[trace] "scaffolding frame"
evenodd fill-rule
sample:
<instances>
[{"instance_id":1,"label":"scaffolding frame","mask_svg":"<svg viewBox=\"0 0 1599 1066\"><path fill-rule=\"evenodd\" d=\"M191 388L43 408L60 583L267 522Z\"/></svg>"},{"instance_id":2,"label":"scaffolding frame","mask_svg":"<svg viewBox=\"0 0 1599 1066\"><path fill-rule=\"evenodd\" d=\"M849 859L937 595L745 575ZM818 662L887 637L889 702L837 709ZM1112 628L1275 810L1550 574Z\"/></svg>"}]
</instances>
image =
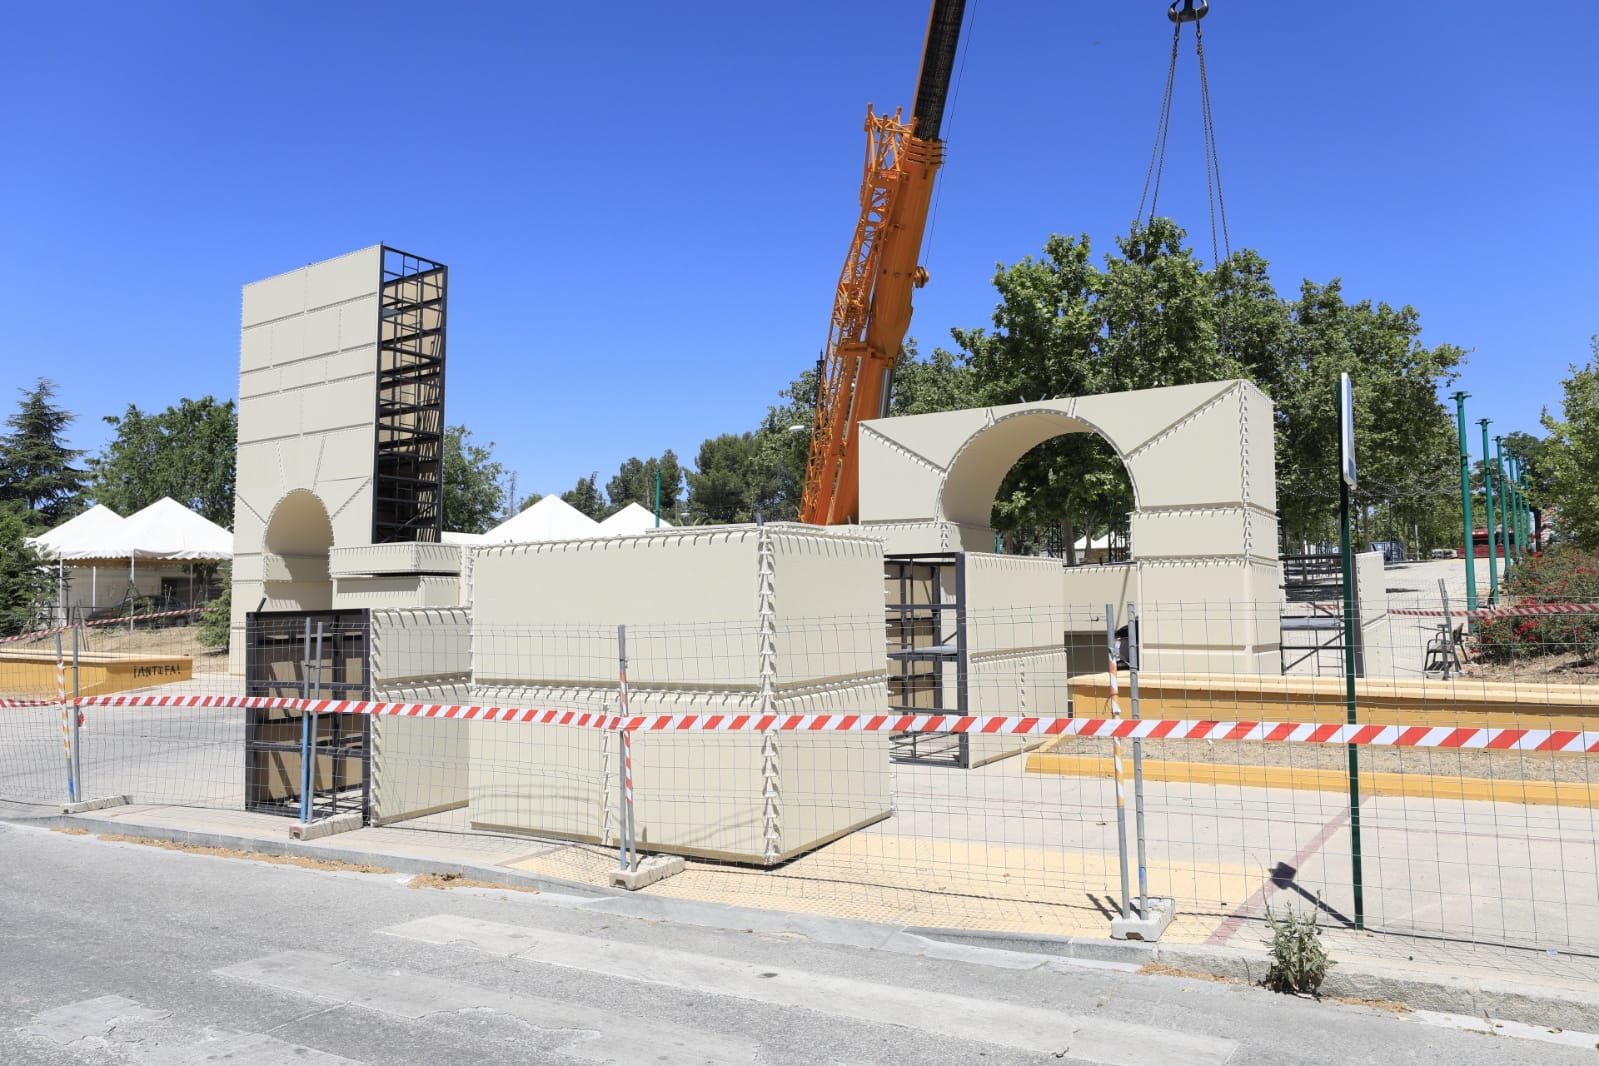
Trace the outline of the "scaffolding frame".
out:
<instances>
[{"instance_id":1,"label":"scaffolding frame","mask_svg":"<svg viewBox=\"0 0 1599 1066\"><path fill-rule=\"evenodd\" d=\"M968 710L968 658L965 603L965 552L896 554L885 557L887 659L889 670L889 709L901 713L966 715ZM913 732L891 736L891 750L894 758L922 761L950 761L963 769L971 766L970 739L965 733ZM945 675L952 666L955 674L952 682Z\"/></svg>"},{"instance_id":2,"label":"scaffolding frame","mask_svg":"<svg viewBox=\"0 0 1599 1066\"><path fill-rule=\"evenodd\" d=\"M442 539L445 355L447 266L384 245L380 259L378 378L375 422L372 543L438 542Z\"/></svg>"}]
</instances>

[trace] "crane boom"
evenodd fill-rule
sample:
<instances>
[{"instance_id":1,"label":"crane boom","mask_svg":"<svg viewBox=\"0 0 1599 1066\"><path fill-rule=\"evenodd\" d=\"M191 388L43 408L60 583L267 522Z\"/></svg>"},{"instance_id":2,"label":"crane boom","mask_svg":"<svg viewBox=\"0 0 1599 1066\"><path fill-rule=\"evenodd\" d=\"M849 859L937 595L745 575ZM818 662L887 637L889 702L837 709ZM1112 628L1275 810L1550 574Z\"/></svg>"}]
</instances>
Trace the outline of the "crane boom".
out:
<instances>
[{"instance_id":1,"label":"crane boom","mask_svg":"<svg viewBox=\"0 0 1599 1066\"><path fill-rule=\"evenodd\" d=\"M943 161L943 142L939 137L966 0L933 0L912 115L907 123L899 109L892 116L876 114L869 105L866 122L867 150L858 221L836 292L814 422L800 518L807 523L827 525L857 521L859 507L858 422L886 414L891 379L912 316L912 291L926 283L927 273L918 262L936 174Z\"/></svg>"}]
</instances>

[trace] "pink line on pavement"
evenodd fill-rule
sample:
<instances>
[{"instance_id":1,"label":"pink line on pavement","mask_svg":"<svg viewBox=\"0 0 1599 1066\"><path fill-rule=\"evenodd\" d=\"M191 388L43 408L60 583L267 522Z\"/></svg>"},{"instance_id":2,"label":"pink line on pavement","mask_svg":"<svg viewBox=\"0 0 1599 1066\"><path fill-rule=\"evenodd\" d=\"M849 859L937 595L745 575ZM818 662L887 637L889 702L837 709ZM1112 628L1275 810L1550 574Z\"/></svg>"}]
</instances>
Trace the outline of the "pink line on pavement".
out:
<instances>
[{"instance_id":1,"label":"pink line on pavement","mask_svg":"<svg viewBox=\"0 0 1599 1066\"><path fill-rule=\"evenodd\" d=\"M1205 941L1206 945L1218 946L1227 944L1248 919L1263 909L1269 895L1276 888L1275 879L1269 876L1262 886L1230 916L1222 922ZM1340 830L1349 823L1350 813L1347 807L1322 827L1293 857L1291 864L1297 874L1312 857Z\"/></svg>"}]
</instances>

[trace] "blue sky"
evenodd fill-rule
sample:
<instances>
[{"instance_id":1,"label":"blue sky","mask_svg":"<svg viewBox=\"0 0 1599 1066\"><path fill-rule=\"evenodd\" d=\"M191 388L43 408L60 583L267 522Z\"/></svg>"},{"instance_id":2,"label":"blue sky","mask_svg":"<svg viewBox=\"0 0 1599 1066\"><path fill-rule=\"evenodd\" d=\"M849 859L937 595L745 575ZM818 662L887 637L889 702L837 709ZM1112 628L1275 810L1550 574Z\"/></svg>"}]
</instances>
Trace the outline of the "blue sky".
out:
<instances>
[{"instance_id":1,"label":"blue sky","mask_svg":"<svg viewBox=\"0 0 1599 1066\"><path fill-rule=\"evenodd\" d=\"M594 469L604 482L624 459L672 448L689 460L707 435L753 427L779 389L817 357L856 210L866 105L911 105L927 0L561 4L198 3L16 5L0 38L5 166L0 169L0 312L9 326L1 385L28 386L39 373L58 381L76 446L96 450L108 437L100 416L206 394L235 396L241 284L380 241L451 266L448 421L466 424L519 474L519 491L562 491ZM1497 431L1531 430L1599 326L1598 121L1591 4L1213 1L1205 43L1232 243L1263 252L1281 292L1341 276L1348 296L1417 306L1427 344L1452 342L1472 351L1460 382ZM970 0L955 98L945 120L948 154L924 260L932 273L910 330L925 351L948 342L949 328L989 324L994 265L1037 253L1051 232L1084 233L1105 250L1136 214L1170 48L1164 1L1139 0ZM1162 203L1210 259L1195 59L1185 34Z\"/></svg>"}]
</instances>

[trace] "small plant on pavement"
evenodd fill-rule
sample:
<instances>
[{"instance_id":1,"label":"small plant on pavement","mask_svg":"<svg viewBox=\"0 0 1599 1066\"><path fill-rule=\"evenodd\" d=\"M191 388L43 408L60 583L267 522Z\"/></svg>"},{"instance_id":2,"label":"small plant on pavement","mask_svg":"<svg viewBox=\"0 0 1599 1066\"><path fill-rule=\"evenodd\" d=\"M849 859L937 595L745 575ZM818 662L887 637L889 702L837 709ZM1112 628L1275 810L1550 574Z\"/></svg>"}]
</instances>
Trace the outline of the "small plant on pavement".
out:
<instances>
[{"instance_id":1,"label":"small plant on pavement","mask_svg":"<svg viewBox=\"0 0 1599 1066\"><path fill-rule=\"evenodd\" d=\"M1279 992L1315 994L1324 980L1330 967L1336 964L1329 957L1322 942L1316 912L1296 913L1286 903L1280 916L1268 904L1266 918L1271 934L1271 963L1263 983L1268 989Z\"/></svg>"}]
</instances>

